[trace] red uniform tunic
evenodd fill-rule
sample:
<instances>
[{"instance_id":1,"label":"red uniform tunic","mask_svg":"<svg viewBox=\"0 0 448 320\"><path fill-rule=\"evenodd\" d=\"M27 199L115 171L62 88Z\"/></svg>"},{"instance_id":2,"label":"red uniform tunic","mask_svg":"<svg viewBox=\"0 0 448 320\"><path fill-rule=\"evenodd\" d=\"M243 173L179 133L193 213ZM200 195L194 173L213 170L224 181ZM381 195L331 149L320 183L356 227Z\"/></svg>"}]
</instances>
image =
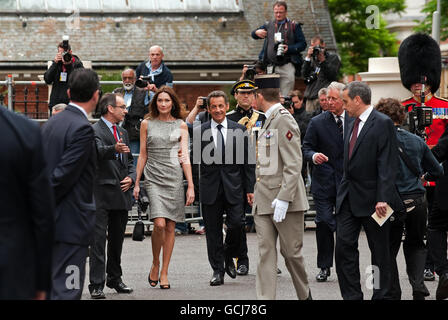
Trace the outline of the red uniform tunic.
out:
<instances>
[{"instance_id":1,"label":"red uniform tunic","mask_svg":"<svg viewBox=\"0 0 448 320\"><path fill-rule=\"evenodd\" d=\"M425 128L426 133L428 137L426 143L430 148L434 147L437 143L439 139L444 132L448 124L448 100L439 97L433 96L429 94L426 97L425 105L432 107L433 113L433 122L431 126ZM420 99L414 96L409 98L402 101L402 105L404 106L411 103L416 103L416 106L421 106ZM435 182L431 182L429 186L435 186ZM410 111L411 107L407 110Z\"/></svg>"}]
</instances>

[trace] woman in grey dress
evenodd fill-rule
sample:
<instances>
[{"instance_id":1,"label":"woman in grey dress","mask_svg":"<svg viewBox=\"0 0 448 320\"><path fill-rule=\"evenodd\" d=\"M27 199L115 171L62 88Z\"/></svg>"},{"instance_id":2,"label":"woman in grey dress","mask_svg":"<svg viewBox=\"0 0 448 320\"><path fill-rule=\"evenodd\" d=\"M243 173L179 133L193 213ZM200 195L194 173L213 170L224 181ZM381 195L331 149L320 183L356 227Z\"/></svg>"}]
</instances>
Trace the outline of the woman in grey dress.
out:
<instances>
[{"instance_id":1,"label":"woman in grey dress","mask_svg":"<svg viewBox=\"0 0 448 320\"><path fill-rule=\"evenodd\" d=\"M168 268L175 241L175 222L184 222L184 205L190 205L194 200L194 189L188 149L188 132L187 125L182 121L179 100L172 88L163 86L155 94L151 101L149 113L141 123L140 136L140 153L137 165L137 176L134 189L134 197L138 199L140 188L140 177L144 171L145 177L145 185L150 202L150 218L154 225L154 229L151 237L153 257L153 262L148 276L148 280L151 286L155 287L160 279L160 288L169 290L170 286L168 279ZM183 173L188 183L188 187L184 201ZM160 253L163 248L162 265L160 272Z\"/></svg>"}]
</instances>

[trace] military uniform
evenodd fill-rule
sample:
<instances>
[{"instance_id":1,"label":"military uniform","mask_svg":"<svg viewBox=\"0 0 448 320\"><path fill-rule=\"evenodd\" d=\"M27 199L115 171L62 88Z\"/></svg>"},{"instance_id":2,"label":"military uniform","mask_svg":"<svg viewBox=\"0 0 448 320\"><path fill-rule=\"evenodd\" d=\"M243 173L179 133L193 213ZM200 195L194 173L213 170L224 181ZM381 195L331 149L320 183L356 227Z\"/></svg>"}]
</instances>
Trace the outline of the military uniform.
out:
<instances>
[{"instance_id":1,"label":"military uniform","mask_svg":"<svg viewBox=\"0 0 448 320\"><path fill-rule=\"evenodd\" d=\"M291 275L296 292L299 299L310 299L308 283L304 260L301 250L303 244L304 222L304 213L309 207L304 184L301 175L302 157L300 139L300 133L297 123L289 112L278 103L270 108L271 112L259 134L257 156L255 195L253 211L259 246L259 260L256 278L257 299L275 299L277 278L277 236L280 240L281 252L285 260L287 268ZM274 199L286 200L289 204L285 220L278 223L273 220L274 209L270 206Z\"/></svg>"}]
</instances>

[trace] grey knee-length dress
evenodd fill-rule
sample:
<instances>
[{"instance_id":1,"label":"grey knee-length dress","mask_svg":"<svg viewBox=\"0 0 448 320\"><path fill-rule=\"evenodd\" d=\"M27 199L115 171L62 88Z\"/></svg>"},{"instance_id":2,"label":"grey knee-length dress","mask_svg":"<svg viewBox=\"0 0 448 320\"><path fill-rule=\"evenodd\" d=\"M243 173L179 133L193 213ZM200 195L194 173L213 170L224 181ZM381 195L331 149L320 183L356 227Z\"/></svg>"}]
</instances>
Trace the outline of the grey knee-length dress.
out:
<instances>
[{"instance_id":1,"label":"grey knee-length dress","mask_svg":"<svg viewBox=\"0 0 448 320\"><path fill-rule=\"evenodd\" d=\"M147 139L147 162L144 169L145 180L145 184L150 203L150 220L160 217L167 218L176 222L185 222L184 207L184 202L183 171L178 158L178 153L180 146L180 138L181 134L180 127L182 120L178 119L174 121L162 121L156 119L152 120L148 120Z\"/></svg>"}]
</instances>

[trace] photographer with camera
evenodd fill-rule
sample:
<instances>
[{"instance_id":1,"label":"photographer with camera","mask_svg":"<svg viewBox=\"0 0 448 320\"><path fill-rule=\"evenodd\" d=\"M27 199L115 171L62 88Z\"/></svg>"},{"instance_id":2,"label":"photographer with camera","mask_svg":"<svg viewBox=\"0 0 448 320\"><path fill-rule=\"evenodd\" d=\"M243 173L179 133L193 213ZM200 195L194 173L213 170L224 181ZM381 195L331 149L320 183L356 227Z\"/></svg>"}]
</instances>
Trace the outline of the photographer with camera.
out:
<instances>
[{"instance_id":1,"label":"photographer with camera","mask_svg":"<svg viewBox=\"0 0 448 320\"><path fill-rule=\"evenodd\" d=\"M421 33L416 33L404 39L399 48L398 56L402 85L414 95L400 102L411 114L413 110L418 113L423 105L432 108L433 116L429 119L429 123L423 123L425 119L420 118L414 127L420 127L420 132L424 137L429 148L435 147L448 125L448 101L434 95L440 86L441 72L441 55L440 48L436 41L428 35ZM434 265L431 258L431 247L429 244L428 249L428 255L424 273L425 281L435 281L434 269ZM427 181L424 185L426 188L426 195L428 202L429 221L431 215L436 183Z\"/></svg>"},{"instance_id":2,"label":"photographer with camera","mask_svg":"<svg viewBox=\"0 0 448 320\"><path fill-rule=\"evenodd\" d=\"M276 73L280 75L280 91L282 96L286 96L290 91L294 89L295 79L295 74L300 71L300 67L302 62L302 58L300 52L306 48L306 41L301 28L302 23L297 23L287 18L287 3L284 1L276 1L273 6L275 20L267 22L255 30L251 34L252 38L256 40L261 39L265 39L263 47L259 55L259 59L268 66L268 73Z\"/></svg>"},{"instance_id":3,"label":"photographer with camera","mask_svg":"<svg viewBox=\"0 0 448 320\"><path fill-rule=\"evenodd\" d=\"M160 88L165 85L171 88L173 87L173 78L172 74L170 70L165 64L163 60L164 56L162 47L155 45L149 49L149 60L143 62L137 67L136 72L136 79L137 77L136 86L142 88L149 93L145 99L145 105L148 105L158 88Z\"/></svg>"},{"instance_id":4,"label":"photographer with camera","mask_svg":"<svg viewBox=\"0 0 448 320\"><path fill-rule=\"evenodd\" d=\"M60 103L69 104L69 98L67 94L68 82L70 75L74 69L83 68L83 65L80 59L75 55L73 55L69 41L69 37L64 35L63 41L58 44L58 51L51 66L47 70L44 75L44 79L45 83L52 86L49 105L50 117L52 114L52 107Z\"/></svg>"},{"instance_id":5,"label":"photographer with camera","mask_svg":"<svg viewBox=\"0 0 448 320\"><path fill-rule=\"evenodd\" d=\"M341 64L339 57L335 54L329 53L325 48L325 41L319 36L313 37L304 62L302 68L302 73L306 86L304 97L306 100L306 111L311 113L318 109L319 104L318 93L321 88L326 88L332 81L337 81L337 77Z\"/></svg>"},{"instance_id":6,"label":"photographer with camera","mask_svg":"<svg viewBox=\"0 0 448 320\"><path fill-rule=\"evenodd\" d=\"M125 104L128 112L126 114L121 126L126 129L129 135L131 153L138 154L140 150L140 124L144 117L148 112L148 104L145 104L145 98L147 95L146 91L135 86L136 80L136 72L132 69L127 69L122 72L122 78L123 86L119 88L114 89L113 93L121 94L124 98ZM134 157L134 166L138 165L137 164L138 157Z\"/></svg>"},{"instance_id":7,"label":"photographer with camera","mask_svg":"<svg viewBox=\"0 0 448 320\"><path fill-rule=\"evenodd\" d=\"M266 74L266 66L262 61L256 60L250 65L244 65L242 70L242 74L239 79L239 81L246 80L244 79L253 81L256 74L257 75Z\"/></svg>"}]
</instances>

